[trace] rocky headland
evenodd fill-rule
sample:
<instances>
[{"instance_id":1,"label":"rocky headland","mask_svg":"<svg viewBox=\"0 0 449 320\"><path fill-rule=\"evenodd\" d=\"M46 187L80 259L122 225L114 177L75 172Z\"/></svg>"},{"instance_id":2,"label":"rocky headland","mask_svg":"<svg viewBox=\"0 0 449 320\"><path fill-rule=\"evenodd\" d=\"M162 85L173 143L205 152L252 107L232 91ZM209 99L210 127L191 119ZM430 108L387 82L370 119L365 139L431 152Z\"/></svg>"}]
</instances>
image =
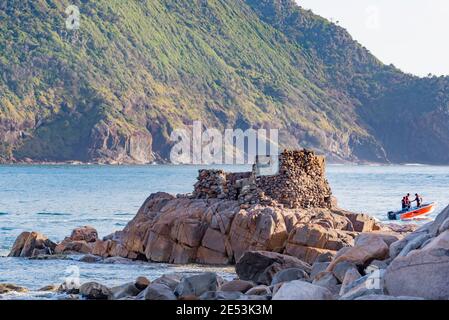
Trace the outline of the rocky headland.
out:
<instances>
[{"instance_id":1,"label":"rocky headland","mask_svg":"<svg viewBox=\"0 0 449 320\"><path fill-rule=\"evenodd\" d=\"M89 299L127 299L172 300L179 299L230 300L341 299L345 300L364 299L449 299L449 285L446 273L449 269L449 208L445 209L435 221L417 229L412 225L383 225L367 215L352 213L339 208L326 179L324 159L307 150L283 152L279 159L279 173L274 176L258 176L257 163L251 173L228 173L217 170L204 170L200 172L192 194L174 196L164 193L152 194L143 204L136 215L124 229L100 239L95 228L87 226L77 228L60 243L55 243L42 234L35 232L24 232L18 236L10 253L10 257L37 258L57 258L72 254L82 254L80 261L88 263L113 258L181 264L235 265L237 279L228 282L213 273L205 273L192 276L167 275L152 281L143 277L113 289L96 282L83 283L80 287L50 286L50 289ZM14 285L0 285L0 293L11 291Z\"/></svg>"}]
</instances>

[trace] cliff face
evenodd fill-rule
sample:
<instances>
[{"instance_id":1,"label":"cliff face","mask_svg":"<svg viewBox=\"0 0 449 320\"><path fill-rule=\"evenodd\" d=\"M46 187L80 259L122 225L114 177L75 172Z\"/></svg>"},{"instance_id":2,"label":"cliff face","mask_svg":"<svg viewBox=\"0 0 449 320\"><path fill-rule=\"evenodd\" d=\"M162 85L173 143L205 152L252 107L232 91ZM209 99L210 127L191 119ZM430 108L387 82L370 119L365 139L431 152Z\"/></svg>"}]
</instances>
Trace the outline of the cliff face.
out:
<instances>
[{"instance_id":1,"label":"cliff face","mask_svg":"<svg viewBox=\"0 0 449 320\"><path fill-rule=\"evenodd\" d=\"M447 127L449 98L449 80L445 78L418 78L403 73L392 66L384 65L351 38L345 30L299 7L292 0L237 0L79 1L21 1L5 0L0 6L0 161L83 161L113 163L144 163L168 158L171 145L169 138L172 129L191 125L193 120L201 120L204 127L225 128L280 128L281 146L312 148L328 156L331 160L448 163L449 132ZM81 16L81 29L74 31L65 29L65 10L69 4L78 5Z\"/></svg>"}]
</instances>

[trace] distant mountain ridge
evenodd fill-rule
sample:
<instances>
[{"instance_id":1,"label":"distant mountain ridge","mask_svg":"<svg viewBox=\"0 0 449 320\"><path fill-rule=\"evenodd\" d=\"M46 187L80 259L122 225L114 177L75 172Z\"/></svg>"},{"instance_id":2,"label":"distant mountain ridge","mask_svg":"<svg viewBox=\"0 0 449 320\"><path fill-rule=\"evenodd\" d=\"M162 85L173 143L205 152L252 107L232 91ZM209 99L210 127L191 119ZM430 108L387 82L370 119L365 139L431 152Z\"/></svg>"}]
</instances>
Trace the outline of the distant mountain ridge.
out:
<instances>
[{"instance_id":1,"label":"distant mountain ridge","mask_svg":"<svg viewBox=\"0 0 449 320\"><path fill-rule=\"evenodd\" d=\"M5 0L0 5L0 161L73 161L111 163L144 163L167 160L172 144L168 138L172 130L199 120L207 127L226 128L279 128L282 146L313 148L335 161L354 161L449 164L449 77L419 78L402 72L393 66L384 65L351 37L346 30L300 7L292 0L197 0L107 1ZM65 29L65 9L72 4L80 7L81 27L77 32Z\"/></svg>"}]
</instances>

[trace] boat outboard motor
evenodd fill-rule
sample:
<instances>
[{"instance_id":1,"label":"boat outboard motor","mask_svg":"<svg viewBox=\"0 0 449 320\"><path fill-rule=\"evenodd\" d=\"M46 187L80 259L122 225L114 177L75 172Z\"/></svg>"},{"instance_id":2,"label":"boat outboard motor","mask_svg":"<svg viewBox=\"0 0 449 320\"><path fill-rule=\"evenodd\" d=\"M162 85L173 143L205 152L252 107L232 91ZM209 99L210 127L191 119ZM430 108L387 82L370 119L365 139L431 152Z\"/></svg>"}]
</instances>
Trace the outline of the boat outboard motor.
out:
<instances>
[{"instance_id":1,"label":"boat outboard motor","mask_svg":"<svg viewBox=\"0 0 449 320\"><path fill-rule=\"evenodd\" d=\"M388 213L388 219L391 220L397 220L397 214L395 212L391 211L389 212Z\"/></svg>"}]
</instances>

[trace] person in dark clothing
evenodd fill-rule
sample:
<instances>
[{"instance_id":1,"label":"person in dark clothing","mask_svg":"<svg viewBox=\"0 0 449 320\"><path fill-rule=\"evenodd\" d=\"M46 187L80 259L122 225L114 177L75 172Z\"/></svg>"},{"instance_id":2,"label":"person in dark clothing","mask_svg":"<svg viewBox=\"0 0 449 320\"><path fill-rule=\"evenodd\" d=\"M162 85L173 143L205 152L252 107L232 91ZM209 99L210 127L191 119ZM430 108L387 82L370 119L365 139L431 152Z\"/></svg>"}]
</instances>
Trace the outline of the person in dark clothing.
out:
<instances>
[{"instance_id":1,"label":"person in dark clothing","mask_svg":"<svg viewBox=\"0 0 449 320\"><path fill-rule=\"evenodd\" d=\"M415 200L412 202L416 202L418 208L419 207L422 205L423 201L422 197L419 196L419 194L415 194Z\"/></svg>"},{"instance_id":2,"label":"person in dark clothing","mask_svg":"<svg viewBox=\"0 0 449 320\"><path fill-rule=\"evenodd\" d=\"M406 198L405 195L402 199L402 210L406 210L407 208Z\"/></svg>"},{"instance_id":3,"label":"person in dark clothing","mask_svg":"<svg viewBox=\"0 0 449 320\"><path fill-rule=\"evenodd\" d=\"M407 210L408 209L412 208L411 207L410 194L408 193L406 197Z\"/></svg>"}]
</instances>

